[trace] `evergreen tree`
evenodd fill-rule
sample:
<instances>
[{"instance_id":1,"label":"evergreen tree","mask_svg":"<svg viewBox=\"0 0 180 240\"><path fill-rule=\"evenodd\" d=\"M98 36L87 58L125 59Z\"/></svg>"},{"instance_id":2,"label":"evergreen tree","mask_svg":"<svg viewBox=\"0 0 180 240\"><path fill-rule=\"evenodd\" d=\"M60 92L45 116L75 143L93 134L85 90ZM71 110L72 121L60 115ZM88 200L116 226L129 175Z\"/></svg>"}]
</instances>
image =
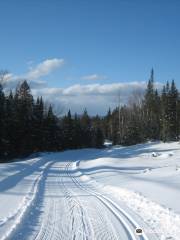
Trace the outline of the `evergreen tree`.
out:
<instances>
[{"instance_id":1,"label":"evergreen tree","mask_svg":"<svg viewBox=\"0 0 180 240\"><path fill-rule=\"evenodd\" d=\"M4 129L5 131L4 125L5 109L5 96L4 94L2 85L0 83L0 158L4 157L5 149L5 133Z\"/></svg>"},{"instance_id":2,"label":"evergreen tree","mask_svg":"<svg viewBox=\"0 0 180 240\"><path fill-rule=\"evenodd\" d=\"M110 107L107 113L107 114L103 120L104 129L103 134L105 138L112 141L112 128L113 130L112 121L112 117L111 110Z\"/></svg>"},{"instance_id":3,"label":"evergreen tree","mask_svg":"<svg viewBox=\"0 0 180 240\"><path fill-rule=\"evenodd\" d=\"M85 109L81 118L82 133L82 137L83 147L91 147L91 129L92 131L91 126L91 120L88 114L86 109Z\"/></svg>"},{"instance_id":4,"label":"evergreen tree","mask_svg":"<svg viewBox=\"0 0 180 240\"><path fill-rule=\"evenodd\" d=\"M16 135L17 139L16 144L16 148L20 155L26 155L32 152L33 148L32 124L33 120L33 97L32 97L30 88L26 80L20 84L16 91L15 98L16 123L17 131Z\"/></svg>"},{"instance_id":5,"label":"evergreen tree","mask_svg":"<svg viewBox=\"0 0 180 240\"><path fill-rule=\"evenodd\" d=\"M40 98L38 97L35 104L34 103L33 112L33 130L32 134L33 138L34 152L42 151L43 149L43 142L44 134L43 130L44 118L44 105L42 97Z\"/></svg>"},{"instance_id":6,"label":"evergreen tree","mask_svg":"<svg viewBox=\"0 0 180 240\"><path fill-rule=\"evenodd\" d=\"M15 149L17 139L16 138L16 132L17 128L15 118L16 120L16 115L14 101L14 97L12 91L10 91L10 93L7 97L5 103L5 112L4 119L5 135L5 139L6 144L5 149L5 154L7 158L11 158L16 156L17 155L16 148Z\"/></svg>"},{"instance_id":7,"label":"evergreen tree","mask_svg":"<svg viewBox=\"0 0 180 240\"><path fill-rule=\"evenodd\" d=\"M171 84L171 87L169 93L169 117L170 133L170 139L173 140L177 140L178 138L178 118L177 120L178 115L177 111L178 103L178 91L175 84L174 79Z\"/></svg>"},{"instance_id":8,"label":"evergreen tree","mask_svg":"<svg viewBox=\"0 0 180 240\"><path fill-rule=\"evenodd\" d=\"M167 82L166 87L163 88L162 97L162 108L163 112L162 117L162 139L165 141L176 140L178 139L179 131L178 112L178 104L179 94L175 84L174 80L173 80L170 87L169 82Z\"/></svg>"},{"instance_id":9,"label":"evergreen tree","mask_svg":"<svg viewBox=\"0 0 180 240\"><path fill-rule=\"evenodd\" d=\"M73 144L74 148L81 148L83 145L82 136L82 132L81 121L77 114L75 114L74 117L72 135L73 140Z\"/></svg>"},{"instance_id":10,"label":"evergreen tree","mask_svg":"<svg viewBox=\"0 0 180 240\"><path fill-rule=\"evenodd\" d=\"M97 115L91 119L92 128L91 129L91 133L92 143L91 141L92 147L98 148L101 148L103 146L104 142L104 137L102 129L102 118L101 118Z\"/></svg>"},{"instance_id":11,"label":"evergreen tree","mask_svg":"<svg viewBox=\"0 0 180 240\"><path fill-rule=\"evenodd\" d=\"M70 148L70 149L74 147L76 145L74 141L73 136L74 135L73 132L74 128L73 130L73 120L71 115L71 111L69 110L67 115L63 118L63 123L62 127L63 131L63 148L66 149Z\"/></svg>"},{"instance_id":12,"label":"evergreen tree","mask_svg":"<svg viewBox=\"0 0 180 240\"><path fill-rule=\"evenodd\" d=\"M151 75L151 76L148 82L148 83L145 95L144 104L145 122L145 129L147 130L145 134L146 138L150 139L154 139L154 140L158 139L160 134L159 129L160 122L158 117L157 116L159 112L159 104L160 100L157 89L156 91L154 87L154 72L152 68Z\"/></svg>"},{"instance_id":13,"label":"evergreen tree","mask_svg":"<svg viewBox=\"0 0 180 240\"><path fill-rule=\"evenodd\" d=\"M167 141L168 139L169 132L168 115L168 101L169 83L167 82L166 86L164 86L162 91L161 98L161 117L160 121L161 125L161 138L163 141Z\"/></svg>"},{"instance_id":14,"label":"evergreen tree","mask_svg":"<svg viewBox=\"0 0 180 240\"><path fill-rule=\"evenodd\" d=\"M45 115L43 130L44 134L43 142L44 146L44 150L49 151L56 151L60 149L61 148L61 144L59 136L60 136L59 131L60 130L58 126L58 122L56 117L53 112L52 106L50 104L46 117Z\"/></svg>"}]
</instances>

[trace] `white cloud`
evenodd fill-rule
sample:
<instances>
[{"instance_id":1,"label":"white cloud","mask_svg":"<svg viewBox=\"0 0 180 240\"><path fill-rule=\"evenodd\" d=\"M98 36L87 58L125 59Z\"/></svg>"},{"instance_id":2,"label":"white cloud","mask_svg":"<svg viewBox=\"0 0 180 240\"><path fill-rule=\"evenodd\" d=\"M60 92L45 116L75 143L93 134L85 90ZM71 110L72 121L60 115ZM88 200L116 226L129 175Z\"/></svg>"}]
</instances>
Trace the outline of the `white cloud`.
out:
<instances>
[{"instance_id":1,"label":"white cloud","mask_svg":"<svg viewBox=\"0 0 180 240\"><path fill-rule=\"evenodd\" d=\"M110 106L112 109L118 105L118 99L120 93L121 104L125 103L128 99L131 92L135 90L139 90L144 91L146 87L147 82L137 82L139 81L133 82L118 83L104 84L88 84L84 85L78 84L74 85L64 88L51 88L47 86L45 82L37 79L35 79L30 81L30 87L31 85L32 92L35 97L39 96L43 96L45 100L51 103L55 103L56 106L64 109L64 111L70 109L74 112L81 113L86 107L90 114L105 114ZM6 83L5 87L10 88L16 88L18 78L10 73L5 76ZM161 88L163 84L159 83L156 83L156 88Z\"/></svg>"},{"instance_id":2,"label":"white cloud","mask_svg":"<svg viewBox=\"0 0 180 240\"><path fill-rule=\"evenodd\" d=\"M43 76L47 75L54 70L61 67L64 63L65 62L64 59L61 59L56 58L52 59L49 59L45 60L41 63L39 64L35 67L30 69L30 70L27 74L26 73L24 77L30 80L33 79L37 79Z\"/></svg>"},{"instance_id":3,"label":"white cloud","mask_svg":"<svg viewBox=\"0 0 180 240\"><path fill-rule=\"evenodd\" d=\"M90 75L82 76L81 79L86 80L103 80L107 78L106 76L95 74Z\"/></svg>"},{"instance_id":4,"label":"white cloud","mask_svg":"<svg viewBox=\"0 0 180 240\"><path fill-rule=\"evenodd\" d=\"M37 89L38 92L41 92L49 94L60 94L64 96L68 96L91 95L106 95L113 96L119 92L120 91L121 92L122 90L122 95L124 95L131 91L131 90L138 89L145 89L146 85L146 82L129 82L125 83L121 83L101 84L92 84L82 85L78 84L65 88L47 88Z\"/></svg>"},{"instance_id":5,"label":"white cloud","mask_svg":"<svg viewBox=\"0 0 180 240\"><path fill-rule=\"evenodd\" d=\"M4 77L3 78L3 84L5 88L11 89L16 87L18 83L25 79L29 81L31 87L34 88L45 87L47 83L45 81L38 79L41 77L49 74L56 69L61 67L64 63L65 62L64 59L52 58L54 59L47 59L40 63L36 66L35 67L31 67L29 71L27 73L20 75L15 75L11 73L5 73ZM32 61L28 64L32 65L33 62Z\"/></svg>"},{"instance_id":6,"label":"white cloud","mask_svg":"<svg viewBox=\"0 0 180 240\"><path fill-rule=\"evenodd\" d=\"M45 100L55 104L62 107L66 110L70 109L74 112L81 113L86 107L90 114L105 114L109 107L113 108L117 106L118 104L119 93L122 104L126 102L132 91L136 90L140 90L144 91L147 83L138 81L134 82L126 82L105 84L101 83L87 84L77 84L64 88L52 88L48 87L47 83L41 80L40 81L40 77L47 75L64 64L64 60L55 58L53 59L48 59L42 62L36 66L30 69L26 74L18 76L8 73L4 76L5 88L8 89L15 89L18 82L22 79L27 79L29 82L34 96L43 96ZM94 75L84 76L83 79L92 80L103 79L103 76L96 74L92 74ZM156 88L161 88L162 84L156 82Z\"/></svg>"},{"instance_id":7,"label":"white cloud","mask_svg":"<svg viewBox=\"0 0 180 240\"><path fill-rule=\"evenodd\" d=\"M90 114L105 114L109 107L113 108L118 105L119 92L121 96L121 100L122 104L126 102L132 91L136 90L140 90L144 91L146 87L146 82L128 82L124 83L100 84L94 84L82 85L78 84L65 88L46 88L32 89L34 96L43 96L47 101L52 102L52 101L56 103L56 105L62 106L66 110L70 109L74 112L81 113L86 107ZM158 82L155 87L159 87L162 85Z\"/></svg>"}]
</instances>

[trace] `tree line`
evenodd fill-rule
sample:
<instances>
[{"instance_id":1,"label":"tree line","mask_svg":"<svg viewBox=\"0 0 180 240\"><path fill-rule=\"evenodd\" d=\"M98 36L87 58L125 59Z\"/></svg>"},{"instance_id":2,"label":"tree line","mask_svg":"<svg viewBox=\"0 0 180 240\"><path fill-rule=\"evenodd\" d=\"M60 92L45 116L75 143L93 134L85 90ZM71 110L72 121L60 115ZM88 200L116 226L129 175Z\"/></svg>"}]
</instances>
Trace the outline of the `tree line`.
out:
<instances>
[{"instance_id":1,"label":"tree line","mask_svg":"<svg viewBox=\"0 0 180 240\"><path fill-rule=\"evenodd\" d=\"M47 107L42 97L35 99L32 96L30 87L26 81L24 81L17 87L15 92L10 91L9 95L5 93L1 84L0 87L0 158L2 162L16 157L23 157L35 152L50 151L61 151L67 149L72 149L94 147L100 148L103 144L103 136L99 121L94 121L88 114L86 109L83 114L79 116L76 114L72 116L70 111L64 116L60 118L56 116L51 105Z\"/></svg>"},{"instance_id":2,"label":"tree line","mask_svg":"<svg viewBox=\"0 0 180 240\"><path fill-rule=\"evenodd\" d=\"M154 71L152 70L145 92L134 92L130 98L128 103L124 104L120 104L113 110L109 109L108 113L102 117L98 116L90 117L85 109L82 115L74 114L72 115L70 109L66 115L59 117L55 114L51 105L47 106L41 96L36 99L32 96L30 87L26 80L19 84L15 91L7 94L0 83L0 160L3 161L17 157L23 157L35 152L52 151L60 151L68 149L88 148L94 147L99 148L103 147L104 139L112 140L113 144L130 145L144 142L150 140L175 141L180 139L180 94L174 81L168 82L159 90L156 88L154 78Z\"/></svg>"},{"instance_id":3,"label":"tree line","mask_svg":"<svg viewBox=\"0 0 180 240\"><path fill-rule=\"evenodd\" d=\"M120 105L113 110L109 110L107 114L103 119L102 127L103 133L105 138L112 140L113 144L131 145L144 142L150 140L174 141L179 140L180 134L180 94L177 88L174 80L168 82L163 86L161 90L156 89L154 79L154 72L152 69L150 78L148 82L146 90L143 94L136 92L131 96L129 103L124 105Z\"/></svg>"}]
</instances>

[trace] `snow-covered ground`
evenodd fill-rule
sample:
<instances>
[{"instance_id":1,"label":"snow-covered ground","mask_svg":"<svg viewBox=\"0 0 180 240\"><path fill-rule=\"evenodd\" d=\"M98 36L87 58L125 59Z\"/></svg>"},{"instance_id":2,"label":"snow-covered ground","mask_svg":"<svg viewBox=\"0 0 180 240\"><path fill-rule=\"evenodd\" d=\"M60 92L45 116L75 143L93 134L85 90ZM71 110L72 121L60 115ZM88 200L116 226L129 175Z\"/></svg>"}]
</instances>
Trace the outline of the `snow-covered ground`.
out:
<instances>
[{"instance_id":1,"label":"snow-covered ground","mask_svg":"<svg viewBox=\"0 0 180 240\"><path fill-rule=\"evenodd\" d=\"M24 240L33 239L46 239L79 240L83 239L94 240L106 240L112 239L133 240L180 239L180 143L153 143L141 144L129 147L109 147L105 149L88 149L67 151L59 153L50 153L42 154L38 157L32 157L25 161L20 161L4 164L0 164L0 239ZM136 235L135 228L140 228L143 230L142 235Z\"/></svg>"}]
</instances>

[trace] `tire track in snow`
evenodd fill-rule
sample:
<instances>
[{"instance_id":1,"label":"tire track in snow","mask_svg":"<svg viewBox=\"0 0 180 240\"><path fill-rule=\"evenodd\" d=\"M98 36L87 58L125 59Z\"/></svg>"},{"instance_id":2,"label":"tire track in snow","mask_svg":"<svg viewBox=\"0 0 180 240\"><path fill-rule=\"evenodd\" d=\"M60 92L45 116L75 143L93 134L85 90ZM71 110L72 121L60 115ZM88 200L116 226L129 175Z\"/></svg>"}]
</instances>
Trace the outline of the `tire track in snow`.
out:
<instances>
[{"instance_id":1,"label":"tire track in snow","mask_svg":"<svg viewBox=\"0 0 180 240\"><path fill-rule=\"evenodd\" d=\"M69 162L66 166L66 170L68 175L77 186L88 193L92 195L98 199L109 209L124 227L128 237L133 240L141 239L144 240L148 240L148 238L144 232L142 235L143 236L138 237L135 234L132 229L132 228L135 229L140 226L139 225L126 211L121 208L113 201L109 198L91 189L86 187L86 188L80 183L78 179L70 174L70 170L69 169L72 164L72 162Z\"/></svg>"}]
</instances>

